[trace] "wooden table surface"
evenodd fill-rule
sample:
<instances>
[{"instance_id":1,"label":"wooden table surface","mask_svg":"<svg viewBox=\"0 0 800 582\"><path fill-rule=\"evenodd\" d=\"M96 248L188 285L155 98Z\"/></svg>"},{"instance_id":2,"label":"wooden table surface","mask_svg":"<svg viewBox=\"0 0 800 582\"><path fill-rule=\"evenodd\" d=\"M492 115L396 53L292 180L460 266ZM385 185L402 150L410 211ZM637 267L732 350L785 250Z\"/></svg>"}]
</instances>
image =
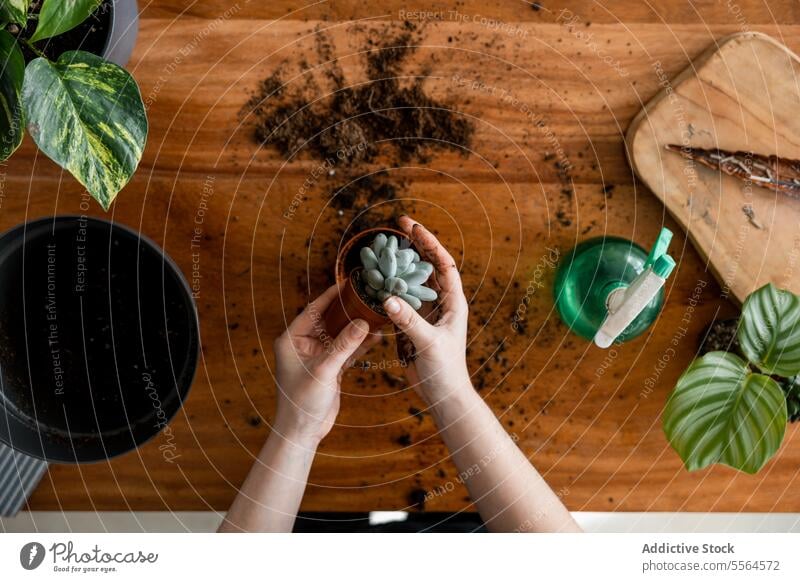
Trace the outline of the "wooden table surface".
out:
<instances>
[{"instance_id":1,"label":"wooden table surface","mask_svg":"<svg viewBox=\"0 0 800 582\"><path fill-rule=\"evenodd\" d=\"M468 360L480 393L571 510L800 511L800 434L791 426L780 453L758 475L748 476L720 467L687 474L661 432L661 414L667 394L696 351L699 334L712 319L736 314L701 260L655 197L634 179L625 158L623 135L631 119L660 86L659 68L672 77L719 37L740 30L763 30L800 52L800 4L791 0L685 1L545 2L538 8L517 0L463 0L449 13L450 3L320 1L305 9L301 3L234 0L141 0L141 31L129 68L139 82L149 110L150 135L140 170L107 215L156 239L198 285L203 355L190 399L171 425L178 458L171 464L159 452L163 436L121 459L82 467L53 466L32 498L31 508L55 510L223 510L229 505L267 434L274 404L272 339L330 276L334 251L350 218L326 206L328 182L317 183L291 220L281 216L318 162L306 156L288 163L273 149L256 147L238 112L261 81L281 64L313 52L315 29L327 29L348 79L359 79L361 63L350 20L367 20L370 27L387 27L411 10L444 10L444 16L427 23L413 65L425 69L427 91L471 119L476 126L472 156L438 152L425 164L389 169L402 188L393 204L412 211L434 229L459 258L471 307ZM389 369L353 369L345 375L341 415L315 460L303 509L350 511L412 508L427 494L426 510L451 511L471 506L431 418L393 364L393 345L384 346L368 359ZM552 310L550 248L562 253L587 237L613 233L649 245L663 224L677 231L671 252L680 263L668 284L666 307L648 334L613 351L602 351L570 334ZM80 187L26 141L1 171L0 228L50 214L80 212ZM512 330L512 317L527 295L522 333ZM451 81L455 75L484 85L459 87ZM569 160L569 179L553 162Z\"/></svg>"}]
</instances>

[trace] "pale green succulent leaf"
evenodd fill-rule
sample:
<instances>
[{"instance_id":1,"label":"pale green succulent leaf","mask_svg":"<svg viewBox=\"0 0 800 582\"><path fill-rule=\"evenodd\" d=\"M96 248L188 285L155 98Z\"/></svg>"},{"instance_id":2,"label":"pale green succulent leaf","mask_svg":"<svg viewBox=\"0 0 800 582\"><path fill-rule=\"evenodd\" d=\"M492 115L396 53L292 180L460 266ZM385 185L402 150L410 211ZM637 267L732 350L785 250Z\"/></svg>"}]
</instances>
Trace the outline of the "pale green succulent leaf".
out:
<instances>
[{"instance_id":1,"label":"pale green succulent leaf","mask_svg":"<svg viewBox=\"0 0 800 582\"><path fill-rule=\"evenodd\" d=\"M397 260L397 273L401 274L405 273L414 262L414 252L409 249L401 250L396 252Z\"/></svg>"},{"instance_id":2,"label":"pale green succulent leaf","mask_svg":"<svg viewBox=\"0 0 800 582\"><path fill-rule=\"evenodd\" d=\"M0 161L7 160L19 146L23 138L24 128L21 94L25 70L24 58L13 36L5 30L0 30Z\"/></svg>"},{"instance_id":3,"label":"pale green succulent leaf","mask_svg":"<svg viewBox=\"0 0 800 582\"><path fill-rule=\"evenodd\" d=\"M366 270L374 269L378 268L378 258L370 247L363 247L360 251L360 257L362 265Z\"/></svg>"},{"instance_id":4,"label":"pale green succulent leaf","mask_svg":"<svg viewBox=\"0 0 800 582\"><path fill-rule=\"evenodd\" d=\"M59 35L74 28L84 21L101 4L103 0L45 0L39 13L38 25L30 40L34 42Z\"/></svg>"},{"instance_id":5,"label":"pale green succulent leaf","mask_svg":"<svg viewBox=\"0 0 800 582\"><path fill-rule=\"evenodd\" d=\"M715 463L720 463L750 474L756 473L777 451L784 437L787 419L786 401L781 388L771 377L751 372L745 361L735 355L725 352L710 352L692 363L680 378L665 407L663 419L663 428L667 439L682 459L687 470L697 470Z\"/></svg>"},{"instance_id":6,"label":"pale green succulent leaf","mask_svg":"<svg viewBox=\"0 0 800 582\"><path fill-rule=\"evenodd\" d=\"M108 209L117 194L129 181L137 167L142 155L148 131L147 119L139 90L133 78L123 68L85 51L71 51L62 54L54 64L43 58L33 59L27 67L22 91L24 110L28 130L38 147L50 158L73 175L104 208Z\"/></svg>"},{"instance_id":7,"label":"pale green succulent leaf","mask_svg":"<svg viewBox=\"0 0 800 582\"><path fill-rule=\"evenodd\" d=\"M28 11L30 0L0 0L0 21L5 24L10 23L14 23L24 28L28 18Z\"/></svg>"},{"instance_id":8,"label":"pale green succulent leaf","mask_svg":"<svg viewBox=\"0 0 800 582\"><path fill-rule=\"evenodd\" d=\"M738 338L744 355L766 373L789 377L800 373L800 298L795 294L768 284L749 295L743 306L738 333Z\"/></svg>"},{"instance_id":9,"label":"pale green succulent leaf","mask_svg":"<svg viewBox=\"0 0 800 582\"><path fill-rule=\"evenodd\" d=\"M370 269L365 271L364 270L365 279L369 287L373 288L375 290L379 290L384 288L384 278L380 270L376 269Z\"/></svg>"},{"instance_id":10,"label":"pale green succulent leaf","mask_svg":"<svg viewBox=\"0 0 800 582\"><path fill-rule=\"evenodd\" d=\"M412 295L408 294L403 294L399 297L407 302L413 309L418 310L422 307L422 302L416 297Z\"/></svg>"},{"instance_id":11,"label":"pale green succulent leaf","mask_svg":"<svg viewBox=\"0 0 800 582\"><path fill-rule=\"evenodd\" d=\"M406 293L408 289L408 285L403 279L396 277L390 277L385 280L385 289L389 292L395 295L401 295Z\"/></svg>"},{"instance_id":12,"label":"pale green succulent leaf","mask_svg":"<svg viewBox=\"0 0 800 582\"><path fill-rule=\"evenodd\" d=\"M416 286L424 284L428 279L432 273L433 267L430 263L424 262L415 263L415 269L412 271L408 271L401 276L406 281L409 286Z\"/></svg>"},{"instance_id":13,"label":"pale green succulent leaf","mask_svg":"<svg viewBox=\"0 0 800 582\"><path fill-rule=\"evenodd\" d=\"M373 242L371 247L376 258L381 256L381 252L385 246L387 242L387 237L384 233L379 233L375 238Z\"/></svg>"},{"instance_id":14,"label":"pale green succulent leaf","mask_svg":"<svg viewBox=\"0 0 800 582\"><path fill-rule=\"evenodd\" d=\"M435 290L423 285L416 285L414 286L409 286L407 292L408 294L416 297L423 301L433 301L437 299L438 295Z\"/></svg>"},{"instance_id":15,"label":"pale green succulent leaf","mask_svg":"<svg viewBox=\"0 0 800 582\"><path fill-rule=\"evenodd\" d=\"M379 266L382 273L386 278L395 277L397 273L397 259L395 254L391 249L388 243L382 250L379 259Z\"/></svg>"}]
</instances>

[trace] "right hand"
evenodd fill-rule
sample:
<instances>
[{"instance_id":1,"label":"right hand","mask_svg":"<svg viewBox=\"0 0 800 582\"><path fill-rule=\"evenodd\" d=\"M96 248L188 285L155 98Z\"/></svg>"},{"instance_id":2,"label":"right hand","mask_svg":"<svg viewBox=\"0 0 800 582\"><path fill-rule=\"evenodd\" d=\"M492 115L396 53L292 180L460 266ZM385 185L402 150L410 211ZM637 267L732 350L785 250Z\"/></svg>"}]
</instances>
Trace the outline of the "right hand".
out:
<instances>
[{"instance_id":1,"label":"right hand","mask_svg":"<svg viewBox=\"0 0 800 582\"><path fill-rule=\"evenodd\" d=\"M420 224L406 215L399 219L400 227L413 243L423 259L432 263L434 267L434 274L428 284L435 287L439 294L438 307L435 313L439 317L433 324L426 320L402 299L391 297L384 302L384 308L395 326L413 342L415 356L406 369L406 373L414 388L429 405L434 405L463 390L472 389L466 362L466 343L468 316L468 304L463 292L460 276L453 258L432 234Z\"/></svg>"},{"instance_id":2,"label":"right hand","mask_svg":"<svg viewBox=\"0 0 800 582\"><path fill-rule=\"evenodd\" d=\"M334 285L306 307L294 320L276 341L274 346L276 363L277 409L273 429L286 439L299 442L313 448L333 428L340 404L340 387L343 371L381 339L380 333L370 336L367 323L359 319L348 324L334 340L325 342L322 335L321 316L334 300L338 300L339 286Z\"/></svg>"}]
</instances>

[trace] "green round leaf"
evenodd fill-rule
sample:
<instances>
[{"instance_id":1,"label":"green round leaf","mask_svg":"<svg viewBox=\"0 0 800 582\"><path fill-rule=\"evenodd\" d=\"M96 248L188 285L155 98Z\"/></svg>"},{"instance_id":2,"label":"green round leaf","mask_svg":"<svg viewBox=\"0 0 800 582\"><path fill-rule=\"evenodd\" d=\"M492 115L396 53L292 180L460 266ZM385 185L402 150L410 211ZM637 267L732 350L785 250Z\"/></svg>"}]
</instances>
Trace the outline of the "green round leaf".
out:
<instances>
[{"instance_id":1,"label":"green round leaf","mask_svg":"<svg viewBox=\"0 0 800 582\"><path fill-rule=\"evenodd\" d=\"M21 27L25 27L28 17L28 8L31 0L0 0L0 21L8 23L12 22L21 26Z\"/></svg>"},{"instance_id":2,"label":"green round leaf","mask_svg":"<svg viewBox=\"0 0 800 582\"><path fill-rule=\"evenodd\" d=\"M740 357L724 352L711 352L695 360L681 377L669 398L664 413L663 428L668 441L680 456L688 470L700 469L715 463L720 463L748 473L756 473L777 451L783 439L787 420L787 408L783 392L774 380L764 375L751 373L746 363Z\"/></svg>"},{"instance_id":3,"label":"green round leaf","mask_svg":"<svg viewBox=\"0 0 800 582\"><path fill-rule=\"evenodd\" d=\"M39 16L37 28L29 41L34 42L55 36L72 29L85 20L100 4L103 0L44 0Z\"/></svg>"},{"instance_id":4,"label":"green round leaf","mask_svg":"<svg viewBox=\"0 0 800 582\"><path fill-rule=\"evenodd\" d=\"M63 53L55 64L39 57L28 64L23 85L23 102L28 131L38 146L46 155L73 175L106 210L115 196L131 178L141 158L148 131L147 119L139 90L134 80L125 70L83 50Z\"/></svg>"},{"instance_id":5,"label":"green round leaf","mask_svg":"<svg viewBox=\"0 0 800 582\"><path fill-rule=\"evenodd\" d=\"M20 95L23 83L25 67L24 58L13 36L4 30L0 30L0 161L5 161L19 146L23 138L24 128Z\"/></svg>"},{"instance_id":6,"label":"green round leaf","mask_svg":"<svg viewBox=\"0 0 800 582\"><path fill-rule=\"evenodd\" d=\"M764 372L788 377L800 373L800 298L788 291L782 290L768 284L749 295L744 303L738 337L744 355Z\"/></svg>"}]
</instances>

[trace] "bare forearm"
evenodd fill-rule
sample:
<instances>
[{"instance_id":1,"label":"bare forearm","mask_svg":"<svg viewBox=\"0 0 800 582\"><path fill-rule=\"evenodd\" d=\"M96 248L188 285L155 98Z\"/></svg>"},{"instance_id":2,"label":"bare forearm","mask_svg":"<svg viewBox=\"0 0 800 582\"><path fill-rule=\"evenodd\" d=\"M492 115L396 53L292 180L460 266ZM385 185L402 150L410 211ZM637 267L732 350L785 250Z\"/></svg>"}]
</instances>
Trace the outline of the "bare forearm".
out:
<instances>
[{"instance_id":1,"label":"bare forearm","mask_svg":"<svg viewBox=\"0 0 800 582\"><path fill-rule=\"evenodd\" d=\"M434 405L433 412L443 438L451 453L462 477L488 529L492 531L580 531L565 506L531 464L470 384L467 388L457 390L445 400Z\"/></svg>"},{"instance_id":2,"label":"bare forearm","mask_svg":"<svg viewBox=\"0 0 800 582\"><path fill-rule=\"evenodd\" d=\"M317 442L303 442L288 435L284 436L274 432L267 440L258 457L220 527L219 532L291 532L305 490L308 477L316 450Z\"/></svg>"}]
</instances>

